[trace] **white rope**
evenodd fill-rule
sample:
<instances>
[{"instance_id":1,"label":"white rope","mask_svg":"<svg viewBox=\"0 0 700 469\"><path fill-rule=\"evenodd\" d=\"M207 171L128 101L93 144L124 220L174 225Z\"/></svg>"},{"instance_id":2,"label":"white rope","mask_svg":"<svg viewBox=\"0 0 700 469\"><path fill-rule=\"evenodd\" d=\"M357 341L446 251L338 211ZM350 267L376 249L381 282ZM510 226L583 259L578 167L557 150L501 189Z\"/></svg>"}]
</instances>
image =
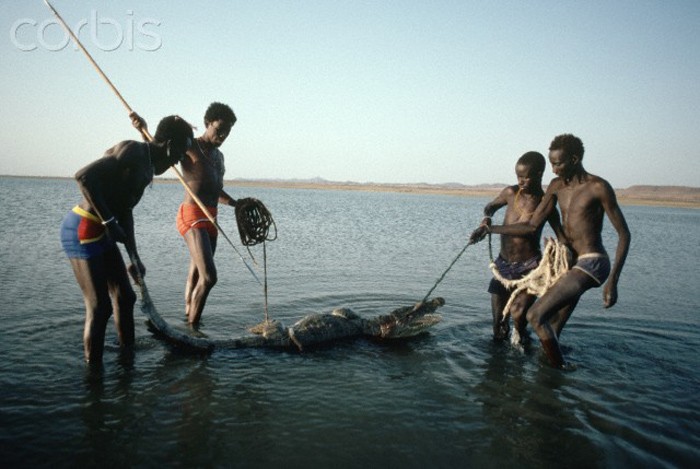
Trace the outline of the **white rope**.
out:
<instances>
[{"instance_id":1,"label":"white rope","mask_svg":"<svg viewBox=\"0 0 700 469\"><path fill-rule=\"evenodd\" d=\"M489 264L495 278L504 285L505 289L514 289L510 297L503 310L503 321L507 318L510 313L510 308L515 298L523 291L529 294L541 297L551 286L569 270L569 252L567 247L555 239L549 238L545 240L545 248L543 252L542 259L538 267L529 273L523 278L512 280L504 278L498 271L494 261Z\"/></svg>"}]
</instances>

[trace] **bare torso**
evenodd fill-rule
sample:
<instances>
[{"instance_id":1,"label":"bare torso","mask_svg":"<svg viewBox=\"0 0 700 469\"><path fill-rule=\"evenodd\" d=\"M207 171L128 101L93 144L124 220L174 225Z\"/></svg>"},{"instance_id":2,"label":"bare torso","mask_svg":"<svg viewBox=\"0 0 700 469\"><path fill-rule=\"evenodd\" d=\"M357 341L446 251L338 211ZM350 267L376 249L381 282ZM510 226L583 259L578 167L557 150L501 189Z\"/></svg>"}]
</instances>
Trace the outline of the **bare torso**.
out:
<instances>
[{"instance_id":1,"label":"bare torso","mask_svg":"<svg viewBox=\"0 0 700 469\"><path fill-rule=\"evenodd\" d=\"M183 172L183 176L188 185L201 201L204 205L212 207L217 206L220 194L223 188L223 179L225 171L224 160L223 154L216 148L201 141L201 139L196 139L195 143L191 149L187 152L187 157L182 161L181 165ZM196 203L187 191L185 194L185 203Z\"/></svg>"},{"instance_id":2,"label":"bare torso","mask_svg":"<svg viewBox=\"0 0 700 469\"><path fill-rule=\"evenodd\" d=\"M104 157L87 166L76 175L87 187L91 187L90 193L101 200L89 200L85 197L79 205L84 209L94 213L96 208L93 204L104 205L119 218L124 212L132 209L140 200L146 187L151 183L154 174L148 148L145 144L132 141L124 141L107 150Z\"/></svg>"},{"instance_id":3,"label":"bare torso","mask_svg":"<svg viewBox=\"0 0 700 469\"><path fill-rule=\"evenodd\" d=\"M530 220L542 197L542 194L532 194L519 191L518 186L510 186L504 190L502 194L507 200L506 212L504 218L503 224L507 225L519 223L526 223ZM541 232L541 227L537 232L531 235L520 236L512 235L504 235L500 237L501 241L501 256L510 262L524 262L538 255L540 251L539 239Z\"/></svg>"},{"instance_id":4,"label":"bare torso","mask_svg":"<svg viewBox=\"0 0 700 469\"><path fill-rule=\"evenodd\" d=\"M602 242L601 233L605 211L599 195L605 190L605 182L599 177L586 173L579 178L575 178L566 183L561 179L553 181L552 193L556 197L561 213L564 232L570 247L577 256L588 253L604 253L605 249Z\"/></svg>"}]
</instances>

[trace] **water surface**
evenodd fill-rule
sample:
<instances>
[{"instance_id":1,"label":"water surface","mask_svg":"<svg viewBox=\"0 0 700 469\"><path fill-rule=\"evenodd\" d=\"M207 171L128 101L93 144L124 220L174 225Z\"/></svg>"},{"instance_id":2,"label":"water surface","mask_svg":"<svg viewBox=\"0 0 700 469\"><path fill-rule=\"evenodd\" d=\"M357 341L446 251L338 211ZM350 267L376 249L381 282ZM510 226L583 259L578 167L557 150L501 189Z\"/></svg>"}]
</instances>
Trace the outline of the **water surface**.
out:
<instances>
[{"instance_id":1,"label":"water surface","mask_svg":"<svg viewBox=\"0 0 700 469\"><path fill-rule=\"evenodd\" d=\"M218 351L206 357L186 355L160 342L147 331L144 317L137 310L137 346L134 361L120 359L113 324L109 323L103 375L89 375L82 362L83 299L59 244L58 231L62 217L78 200L78 188L69 180L0 178L0 193L6 221L0 225L0 281L3 322L0 349L0 451L5 464L52 466L152 466L163 463L176 466L291 467L496 467L695 467L700 459L700 422L697 313L700 309L698 262L700 210L623 206L634 239L620 284L620 303L609 311L602 308L602 290L587 292L562 335L565 356L579 368L566 374L549 368L536 344L526 353L491 341L487 245L471 246L434 292L448 301L440 311L444 320L427 335L391 345L362 339L304 353L258 350ZM289 324L308 314L345 306L370 317L420 300L465 244L469 232L478 222L486 199L428 195L229 187L233 197L251 196L263 200L276 220L280 237L267 245L270 316ZM183 293L188 261L186 246L175 230L174 217L183 193L178 184L154 184L135 211L138 247L148 270L146 280L159 312L175 325L184 323ZM263 318L263 293L230 247L222 243L216 257L220 277L204 312L202 331L214 337L239 336ZM237 241L233 211L223 207L219 221L230 236ZM608 224L604 238L611 253L617 239ZM252 252L261 263L262 249L255 247Z\"/></svg>"}]
</instances>

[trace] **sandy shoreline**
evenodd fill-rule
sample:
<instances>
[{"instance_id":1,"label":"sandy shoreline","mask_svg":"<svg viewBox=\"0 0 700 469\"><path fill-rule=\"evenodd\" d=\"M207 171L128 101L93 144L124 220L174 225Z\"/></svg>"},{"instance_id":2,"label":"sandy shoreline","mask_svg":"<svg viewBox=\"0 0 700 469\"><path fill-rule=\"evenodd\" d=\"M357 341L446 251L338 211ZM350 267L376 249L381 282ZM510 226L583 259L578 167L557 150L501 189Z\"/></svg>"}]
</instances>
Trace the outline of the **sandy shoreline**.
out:
<instances>
[{"instance_id":1,"label":"sandy shoreline","mask_svg":"<svg viewBox=\"0 0 700 469\"><path fill-rule=\"evenodd\" d=\"M506 186L495 184L472 186L420 184L396 184L321 182L269 180L232 180L224 182L226 186L235 187L255 187L321 190L346 190L376 192L385 192L448 195L462 197L478 197L493 198ZM668 186L635 186L625 189L615 189L620 205L637 205L694 208L700 208L700 188Z\"/></svg>"},{"instance_id":2,"label":"sandy shoreline","mask_svg":"<svg viewBox=\"0 0 700 469\"><path fill-rule=\"evenodd\" d=\"M431 184L423 183L407 184L339 182L320 180L264 180L234 179L225 181L225 186L242 188L251 187L315 190L340 190L421 194L447 195L461 197L477 197L494 198L506 184L486 184L471 186L456 184ZM615 189L620 205L636 205L693 208L700 208L700 188L681 186L660 186L640 185L622 189ZM71 179L73 178L1 175L0 177L39 179ZM156 178L155 183L179 183L178 179L170 178Z\"/></svg>"}]
</instances>

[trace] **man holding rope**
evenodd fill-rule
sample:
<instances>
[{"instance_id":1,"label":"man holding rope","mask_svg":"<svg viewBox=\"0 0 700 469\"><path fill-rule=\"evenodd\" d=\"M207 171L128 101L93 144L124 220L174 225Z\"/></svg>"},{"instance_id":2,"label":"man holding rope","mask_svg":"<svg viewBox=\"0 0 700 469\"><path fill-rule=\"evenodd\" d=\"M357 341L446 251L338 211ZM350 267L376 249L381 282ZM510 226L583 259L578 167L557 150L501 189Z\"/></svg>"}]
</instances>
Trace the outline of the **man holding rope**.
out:
<instances>
[{"instance_id":1,"label":"man holding rope","mask_svg":"<svg viewBox=\"0 0 700 469\"><path fill-rule=\"evenodd\" d=\"M584 292L603 285L603 301L606 308L612 307L617 301L617 285L629 249L631 236L624 216L617 202L615 192L607 181L586 171L582 164L584 148L580 139L569 133L554 137L549 149L549 160L557 177L551 181L541 202L528 223L492 226L487 227L493 233L521 236L535 233L559 204L566 242L573 256L574 267L563 275L532 306L527 313L527 319L540 339L545 353L553 366L561 369L566 365L558 342L562 330ZM603 215L608 217L618 236L618 242L613 267L602 243Z\"/></svg>"},{"instance_id":2,"label":"man holding rope","mask_svg":"<svg viewBox=\"0 0 700 469\"><path fill-rule=\"evenodd\" d=\"M236 201L223 190L223 179L225 170L224 157L219 148L224 143L237 119L231 108L225 104L214 102L206 110L204 118L205 130L188 152L181 164L184 179L192 191L206 207L212 216L216 218L218 203L235 207ZM217 274L214 258L218 234L217 228L200 208L190 193L186 191L184 200L179 209L177 217L177 227L187 244L191 258L185 290L185 311L188 323L192 326L198 326L208 296L217 281Z\"/></svg>"},{"instance_id":3,"label":"man holding rope","mask_svg":"<svg viewBox=\"0 0 700 469\"><path fill-rule=\"evenodd\" d=\"M538 152L530 151L522 155L517 161L515 168L518 184L505 187L499 195L484 207L484 218L481 225L470 236L470 242L477 242L486 236L491 217L502 207L507 207L503 220L504 225L529 222L544 194L541 183L546 164L544 156ZM491 295L493 336L496 341L507 339L509 332L509 322L505 313L509 313L513 319L514 327L513 337L519 341L528 337L525 330L527 323L525 313L535 300L535 296L526 292L518 293L510 307L510 311L504 311L515 289L506 287L497 278L492 278L487 289ZM526 236L513 236L501 235L500 240L500 251L494 266L505 279L518 279L524 277L538 266L542 258L540 246L540 238L544 224L533 233ZM547 220L558 237L563 236L558 211L554 210Z\"/></svg>"}]
</instances>

